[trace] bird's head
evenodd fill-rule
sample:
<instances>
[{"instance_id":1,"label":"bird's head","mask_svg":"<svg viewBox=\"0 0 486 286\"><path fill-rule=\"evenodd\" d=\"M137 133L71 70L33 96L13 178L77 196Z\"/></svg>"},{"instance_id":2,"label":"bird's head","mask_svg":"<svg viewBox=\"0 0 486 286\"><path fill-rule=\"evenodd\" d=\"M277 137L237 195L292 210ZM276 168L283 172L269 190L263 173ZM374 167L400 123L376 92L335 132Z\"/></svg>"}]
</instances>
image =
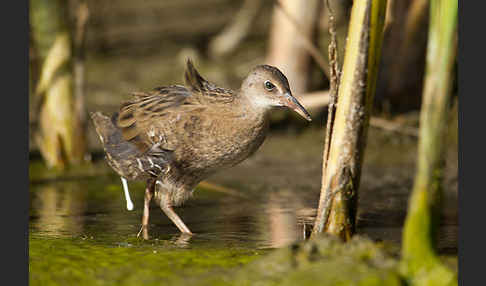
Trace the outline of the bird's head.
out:
<instances>
[{"instance_id":1,"label":"bird's head","mask_svg":"<svg viewBox=\"0 0 486 286\"><path fill-rule=\"evenodd\" d=\"M311 121L310 115L291 93L290 87L287 79L281 71L275 67L268 65L260 65L252 69L242 84L241 90L254 106L262 108L281 107L285 107L290 108L309 121Z\"/></svg>"}]
</instances>

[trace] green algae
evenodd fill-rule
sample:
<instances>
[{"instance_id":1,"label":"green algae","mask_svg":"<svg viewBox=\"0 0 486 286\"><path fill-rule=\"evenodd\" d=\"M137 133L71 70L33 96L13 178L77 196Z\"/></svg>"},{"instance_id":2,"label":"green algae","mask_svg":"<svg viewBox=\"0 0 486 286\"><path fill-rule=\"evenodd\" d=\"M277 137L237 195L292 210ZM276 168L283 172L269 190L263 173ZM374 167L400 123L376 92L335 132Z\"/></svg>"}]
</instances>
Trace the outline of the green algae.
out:
<instances>
[{"instance_id":1,"label":"green algae","mask_svg":"<svg viewBox=\"0 0 486 286\"><path fill-rule=\"evenodd\" d=\"M401 274L399 261L396 256L396 249L385 243L376 243L367 238L356 236L348 243L343 243L338 239L330 237L320 237L314 240L297 243L279 249L267 250L224 245L198 244L181 244L174 240L152 240L148 241L132 238L108 241L91 237L47 237L31 233L29 240L29 280L31 285L361 285L365 286L380 285L407 285L406 278ZM448 257L449 263L453 264L458 260Z\"/></svg>"},{"instance_id":2,"label":"green algae","mask_svg":"<svg viewBox=\"0 0 486 286\"><path fill-rule=\"evenodd\" d=\"M156 241L128 240L111 244L87 237L57 238L40 236L31 234L29 240L29 285L159 285L179 279L203 274L209 271L216 273L225 269L239 267L259 257L265 251L231 247L199 247L187 249L182 248L170 241Z\"/></svg>"},{"instance_id":3,"label":"green algae","mask_svg":"<svg viewBox=\"0 0 486 286\"><path fill-rule=\"evenodd\" d=\"M398 264L391 254L383 245L377 244L368 239L356 237L346 245L334 238L328 237L321 237L317 239L294 244L276 250L236 270L230 270L218 276L202 276L185 280L191 285L330 285L403 285L403 280L398 271Z\"/></svg>"}]
</instances>

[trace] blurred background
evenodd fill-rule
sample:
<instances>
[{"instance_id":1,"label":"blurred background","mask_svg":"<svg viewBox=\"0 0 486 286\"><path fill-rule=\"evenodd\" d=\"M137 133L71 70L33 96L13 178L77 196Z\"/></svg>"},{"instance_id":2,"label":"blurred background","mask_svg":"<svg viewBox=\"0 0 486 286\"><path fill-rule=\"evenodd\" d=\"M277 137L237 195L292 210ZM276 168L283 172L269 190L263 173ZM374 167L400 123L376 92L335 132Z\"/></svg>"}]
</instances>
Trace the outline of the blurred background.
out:
<instances>
[{"instance_id":1,"label":"blurred background","mask_svg":"<svg viewBox=\"0 0 486 286\"><path fill-rule=\"evenodd\" d=\"M30 193L31 197L30 234L34 235L96 237L118 243L138 232L143 198L143 183L130 185L136 210L130 213L125 210L120 180L104 161L101 145L87 114L91 111L115 112L133 91L147 91L159 86L182 83L186 58L191 58L203 77L220 86L237 89L252 66L265 63L277 66L288 78L293 93L312 115L313 120L310 124L292 112L277 109L272 116L271 133L257 154L230 170L221 172L209 180L221 188L203 186L179 213L194 232L206 234L193 239L193 243L213 241L259 247L278 247L303 238L303 233L310 232L319 196L323 145L327 115L329 80L328 43L328 11L323 0L203 0L128 0L106 1L84 0L30 0L29 65L29 121ZM415 168L418 126L428 29L428 0L388 0L383 48L361 182L358 217L358 232L377 240L399 242ZM440 253L457 254L457 89L454 83L447 143L446 166L444 180L445 196L439 243ZM340 66L343 61L345 41L352 0L329 0L335 14ZM153 210L154 237L162 238L177 234L177 230L162 213Z\"/></svg>"},{"instance_id":2,"label":"blurred background","mask_svg":"<svg viewBox=\"0 0 486 286\"><path fill-rule=\"evenodd\" d=\"M279 6L276 1L243 0L169 1L147 0L139 3L127 0L107 1L76 0L60 2L31 0L30 59L30 77L31 87L38 86L44 61L57 33L66 30L70 40L71 57L69 61L73 72L74 93L83 93L73 96L83 101L79 112L99 110L113 113L123 100L128 99L130 92L149 89L170 84L181 84L185 60L191 57L203 76L219 85L236 89L251 68L258 64L268 63L279 67L289 79L293 93L312 111L315 124L319 124L326 120L326 92L329 87L327 46L329 42L328 19L324 1L314 0L307 1L281 0ZM404 1L390 0L388 5L385 36L375 101L375 114L386 117L418 111L420 106L427 37L428 10L427 0ZM349 16L352 0L331 0L330 5L335 9L340 63L341 65ZM41 123L39 119L43 103L32 87L30 101L31 139ZM293 121L297 124L304 123L291 113L277 111L273 119L275 128ZM92 124L87 126L89 148L100 147L93 135ZM35 139L30 141L30 149L35 151L39 148ZM381 120L371 125L386 125ZM312 96L316 91L321 91L320 97ZM298 128L304 128L309 124L303 124ZM395 127L390 123L389 128Z\"/></svg>"}]
</instances>

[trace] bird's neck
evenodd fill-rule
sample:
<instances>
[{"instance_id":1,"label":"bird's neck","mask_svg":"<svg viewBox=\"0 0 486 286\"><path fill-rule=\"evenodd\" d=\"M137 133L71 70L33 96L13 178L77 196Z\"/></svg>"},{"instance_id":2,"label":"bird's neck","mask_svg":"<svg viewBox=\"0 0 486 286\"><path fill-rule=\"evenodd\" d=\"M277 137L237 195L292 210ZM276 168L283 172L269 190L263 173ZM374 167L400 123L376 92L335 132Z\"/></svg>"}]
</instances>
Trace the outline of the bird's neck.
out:
<instances>
[{"instance_id":1,"label":"bird's neck","mask_svg":"<svg viewBox=\"0 0 486 286\"><path fill-rule=\"evenodd\" d=\"M262 121L268 118L269 113L271 109L271 105L268 104L259 99L259 97L239 92L236 98L237 102L235 102L234 106L237 106L240 110L249 120L258 120L256 121L262 120Z\"/></svg>"}]
</instances>

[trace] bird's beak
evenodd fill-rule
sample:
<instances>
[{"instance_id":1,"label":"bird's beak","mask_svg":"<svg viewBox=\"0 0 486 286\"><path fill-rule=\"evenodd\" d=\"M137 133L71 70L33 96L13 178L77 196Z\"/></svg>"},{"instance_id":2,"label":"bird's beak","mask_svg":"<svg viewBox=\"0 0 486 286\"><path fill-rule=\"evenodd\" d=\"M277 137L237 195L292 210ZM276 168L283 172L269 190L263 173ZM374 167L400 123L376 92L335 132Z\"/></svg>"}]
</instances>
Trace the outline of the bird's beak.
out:
<instances>
[{"instance_id":1,"label":"bird's beak","mask_svg":"<svg viewBox=\"0 0 486 286\"><path fill-rule=\"evenodd\" d=\"M292 96L290 92L288 92L284 94L284 96L283 105L293 110L303 117L308 121L312 121L310 115L305 109L297 100L296 98Z\"/></svg>"}]
</instances>

